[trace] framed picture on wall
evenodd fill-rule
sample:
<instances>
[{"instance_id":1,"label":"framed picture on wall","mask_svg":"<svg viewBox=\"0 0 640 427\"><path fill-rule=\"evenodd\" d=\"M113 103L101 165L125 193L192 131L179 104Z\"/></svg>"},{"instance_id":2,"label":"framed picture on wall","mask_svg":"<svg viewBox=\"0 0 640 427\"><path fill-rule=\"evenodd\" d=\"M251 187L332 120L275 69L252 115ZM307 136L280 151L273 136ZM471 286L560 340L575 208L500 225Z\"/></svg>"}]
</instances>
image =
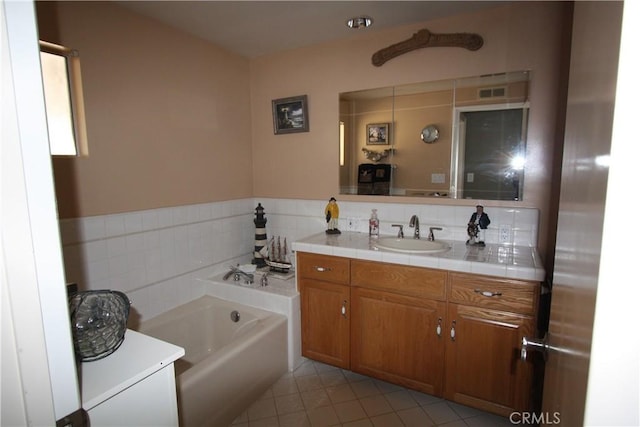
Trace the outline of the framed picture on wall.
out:
<instances>
[{"instance_id":1,"label":"framed picture on wall","mask_svg":"<svg viewBox=\"0 0 640 427\"><path fill-rule=\"evenodd\" d=\"M274 134L284 134L302 132L309 132L309 123L307 107L307 95L302 95L293 97L272 100L272 109L274 129Z\"/></svg>"},{"instance_id":2,"label":"framed picture on wall","mask_svg":"<svg viewBox=\"0 0 640 427\"><path fill-rule=\"evenodd\" d=\"M367 133L366 131L367 138L366 145L387 145L390 143L389 136L389 131L390 123L378 123L376 124L367 124Z\"/></svg>"}]
</instances>

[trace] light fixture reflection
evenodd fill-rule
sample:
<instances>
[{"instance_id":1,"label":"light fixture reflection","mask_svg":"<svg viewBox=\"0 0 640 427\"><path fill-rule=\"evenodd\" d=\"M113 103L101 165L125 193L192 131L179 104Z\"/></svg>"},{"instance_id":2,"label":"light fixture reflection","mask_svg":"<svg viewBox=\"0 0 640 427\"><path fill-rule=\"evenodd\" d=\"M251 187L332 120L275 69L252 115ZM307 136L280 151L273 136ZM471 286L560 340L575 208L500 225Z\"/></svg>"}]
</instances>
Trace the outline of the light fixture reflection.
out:
<instances>
[{"instance_id":1,"label":"light fixture reflection","mask_svg":"<svg viewBox=\"0 0 640 427\"><path fill-rule=\"evenodd\" d=\"M519 170L523 170L525 165L525 157L521 155L516 155L511 161L511 165L512 169Z\"/></svg>"},{"instance_id":2,"label":"light fixture reflection","mask_svg":"<svg viewBox=\"0 0 640 427\"><path fill-rule=\"evenodd\" d=\"M345 162L344 143L345 145L344 134L344 128L345 126L343 121L340 121L339 128L339 162L340 166L344 166Z\"/></svg>"}]
</instances>

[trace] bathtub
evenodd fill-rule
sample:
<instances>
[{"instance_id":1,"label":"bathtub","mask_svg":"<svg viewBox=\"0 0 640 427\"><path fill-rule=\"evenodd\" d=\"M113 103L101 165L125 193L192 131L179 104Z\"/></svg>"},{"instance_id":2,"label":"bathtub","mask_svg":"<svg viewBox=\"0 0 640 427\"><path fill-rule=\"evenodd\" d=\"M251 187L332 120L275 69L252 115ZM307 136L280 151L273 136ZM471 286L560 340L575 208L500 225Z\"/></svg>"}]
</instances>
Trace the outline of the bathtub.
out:
<instances>
[{"instance_id":1,"label":"bathtub","mask_svg":"<svg viewBox=\"0 0 640 427\"><path fill-rule=\"evenodd\" d=\"M271 385L287 371L287 318L282 315L205 295L193 301L173 309L141 324L140 332L185 348L185 356L175 362L180 424L183 427L205 426L228 427L247 407L268 390Z\"/></svg>"},{"instance_id":2,"label":"bathtub","mask_svg":"<svg viewBox=\"0 0 640 427\"><path fill-rule=\"evenodd\" d=\"M281 314L287 317L288 327L288 353L289 371L292 372L303 363L301 343L300 297L294 278L285 279L273 273L268 277L269 285L265 287L260 286L260 280L262 272L257 273L255 283L249 286L245 285L240 282L235 282L231 279L225 281L223 278L226 271L212 275L195 279L204 294L245 305Z\"/></svg>"}]
</instances>

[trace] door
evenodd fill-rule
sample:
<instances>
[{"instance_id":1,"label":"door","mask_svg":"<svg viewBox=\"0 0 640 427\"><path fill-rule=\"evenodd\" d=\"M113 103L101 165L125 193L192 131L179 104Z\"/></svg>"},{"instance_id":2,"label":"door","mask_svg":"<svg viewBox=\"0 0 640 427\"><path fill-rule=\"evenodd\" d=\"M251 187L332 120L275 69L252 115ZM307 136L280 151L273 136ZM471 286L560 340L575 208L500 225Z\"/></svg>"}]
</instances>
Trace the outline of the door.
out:
<instances>
[{"instance_id":1,"label":"door","mask_svg":"<svg viewBox=\"0 0 640 427\"><path fill-rule=\"evenodd\" d=\"M529 391L531 383L531 365L521 361L517 350L523 336L531 334L535 330L533 318L531 316L457 304L449 304L447 330L445 398L506 416L510 415L515 411L523 411L529 408Z\"/></svg>"},{"instance_id":2,"label":"door","mask_svg":"<svg viewBox=\"0 0 640 427\"><path fill-rule=\"evenodd\" d=\"M638 347L635 339L628 340L628 325L637 325L636 299L626 297L630 281L637 283L637 261L630 259L637 244L631 239L621 241L620 237L629 232L629 196L636 192L635 179L630 179L629 172L637 168L638 151L636 143L630 144L628 139L638 132L635 108L628 105L634 84L629 80L615 94L622 11L624 5L625 23L633 34L623 35L622 44L628 43L629 51L620 56L621 76L638 68L632 47L637 39L640 14L636 2L575 2L562 174L548 342L549 348L545 371L542 416L560 425L639 425L638 406ZM626 116L627 120L614 121L614 115ZM595 66L592 58L599 58Z\"/></svg>"},{"instance_id":3,"label":"door","mask_svg":"<svg viewBox=\"0 0 640 427\"><path fill-rule=\"evenodd\" d=\"M350 324L349 301L350 297L349 286L308 279L300 279L302 338L302 355L312 359L343 368L349 368L350 354L350 338L349 334Z\"/></svg>"},{"instance_id":4,"label":"door","mask_svg":"<svg viewBox=\"0 0 640 427\"><path fill-rule=\"evenodd\" d=\"M8 425L26 425L26 419L30 425L50 425L81 408L67 303L51 163L49 152L34 5L32 1L1 1L0 6L2 69L2 121L2 220L1 225L2 245L0 267L3 273L2 288L2 343L3 369L7 360L11 361L11 382L7 384L3 375L2 388L2 421Z\"/></svg>"},{"instance_id":5,"label":"door","mask_svg":"<svg viewBox=\"0 0 640 427\"><path fill-rule=\"evenodd\" d=\"M352 343L351 367L353 371L372 376L435 395L442 395L444 364L444 330L446 306L445 302L395 294L356 287L351 289L352 299L351 339Z\"/></svg>"}]
</instances>

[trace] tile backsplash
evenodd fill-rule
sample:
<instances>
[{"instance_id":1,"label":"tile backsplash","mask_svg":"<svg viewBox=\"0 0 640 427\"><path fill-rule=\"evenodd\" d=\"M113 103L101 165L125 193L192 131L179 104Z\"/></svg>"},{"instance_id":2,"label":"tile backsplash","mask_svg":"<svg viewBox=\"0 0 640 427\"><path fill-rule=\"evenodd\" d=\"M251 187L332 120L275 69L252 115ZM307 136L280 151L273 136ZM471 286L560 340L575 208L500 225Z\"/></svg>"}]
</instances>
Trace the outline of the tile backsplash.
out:
<instances>
[{"instance_id":1,"label":"tile backsplash","mask_svg":"<svg viewBox=\"0 0 640 427\"><path fill-rule=\"evenodd\" d=\"M381 235L394 235L398 232L391 224L404 224L405 236L412 232L408 225L412 215L418 215L423 236L427 236L429 227L441 227L442 231L434 231L437 239L467 241L467 224L471 216L475 211L475 207L465 206L411 204L346 202L338 201L340 210L339 229L368 233L368 221L372 209L377 209ZM285 235L293 239L297 239L325 230L324 210L328 201L256 198L255 202L263 203L268 220L267 227L268 235L270 226L274 234ZM537 247L539 213L538 209L520 208L509 208L485 206L485 212L489 215L491 223L486 233L486 243L501 243L519 246ZM502 227L508 230L507 241L499 242L499 231Z\"/></svg>"},{"instance_id":2,"label":"tile backsplash","mask_svg":"<svg viewBox=\"0 0 640 427\"><path fill-rule=\"evenodd\" d=\"M195 278L206 276L229 265L250 260L254 243L253 198L222 202L165 208L118 214L60 220L60 226L67 282L77 282L81 290L116 289L125 292L131 300L137 316L144 320L202 295L203 291Z\"/></svg>"},{"instance_id":3,"label":"tile backsplash","mask_svg":"<svg viewBox=\"0 0 640 427\"><path fill-rule=\"evenodd\" d=\"M253 257L255 227L253 221L255 208L259 202L265 209L267 237L280 236L287 239L289 247L292 241L325 230L324 209L328 201L261 198L249 198L236 200L149 210L126 213L61 220L60 226L67 281L78 283L80 290L103 289L116 289L125 292L132 301L134 321L145 320L205 294L204 284L196 278L208 277L236 263L250 262ZM394 235L397 231L390 224L404 224L406 236L412 231L408 226L409 218L414 214L419 216L423 236L427 235L429 226L442 227L443 231L436 231L436 238L447 240L466 240L466 224L475 208L467 206L419 205L380 203L342 202L338 200L340 211L339 228L345 231L368 232L368 219L372 208L378 209L381 234ZM538 230L538 209L500 208L485 206L492 223L486 233L486 242L525 246L536 246Z\"/></svg>"}]
</instances>

